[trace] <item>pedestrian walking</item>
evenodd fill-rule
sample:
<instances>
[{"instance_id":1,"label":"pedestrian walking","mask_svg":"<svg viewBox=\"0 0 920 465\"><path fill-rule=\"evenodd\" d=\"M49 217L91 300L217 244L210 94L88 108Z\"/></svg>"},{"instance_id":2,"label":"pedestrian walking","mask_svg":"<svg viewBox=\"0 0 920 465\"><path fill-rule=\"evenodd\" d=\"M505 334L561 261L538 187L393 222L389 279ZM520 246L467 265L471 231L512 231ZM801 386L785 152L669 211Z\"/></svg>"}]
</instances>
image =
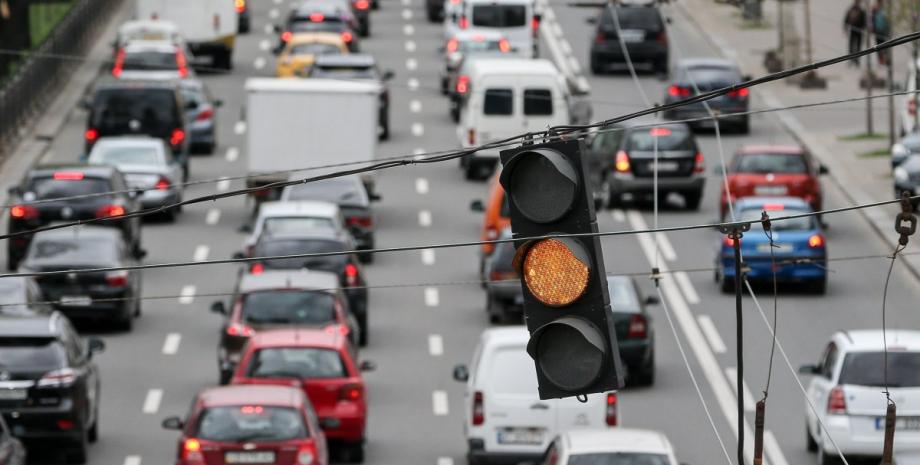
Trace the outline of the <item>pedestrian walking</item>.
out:
<instances>
[{"instance_id":1,"label":"pedestrian walking","mask_svg":"<svg viewBox=\"0 0 920 465\"><path fill-rule=\"evenodd\" d=\"M876 45L884 42L890 39L891 31L888 13L888 10L885 4L885 0L877 0L875 5L872 10L871 17L872 32L875 39ZM889 61L889 50L888 49L877 53L880 66L886 66Z\"/></svg>"},{"instance_id":2,"label":"pedestrian walking","mask_svg":"<svg viewBox=\"0 0 920 465\"><path fill-rule=\"evenodd\" d=\"M855 53L862 50L864 35L866 28L866 11L862 5L862 0L854 0L852 4L845 14L843 23L844 31L848 38L848 47L849 53ZM854 58L850 61L851 66L859 67L859 58Z\"/></svg>"}]
</instances>

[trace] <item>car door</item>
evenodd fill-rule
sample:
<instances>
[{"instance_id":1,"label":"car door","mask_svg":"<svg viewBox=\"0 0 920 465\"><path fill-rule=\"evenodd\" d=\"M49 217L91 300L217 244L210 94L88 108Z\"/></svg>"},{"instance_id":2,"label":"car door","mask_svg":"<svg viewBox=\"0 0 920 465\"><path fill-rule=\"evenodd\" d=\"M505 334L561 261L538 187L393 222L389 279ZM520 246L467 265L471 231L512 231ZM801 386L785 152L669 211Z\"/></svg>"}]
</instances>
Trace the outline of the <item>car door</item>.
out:
<instances>
[{"instance_id":1,"label":"car door","mask_svg":"<svg viewBox=\"0 0 920 465\"><path fill-rule=\"evenodd\" d=\"M78 372L80 377L78 383L82 383L82 388L76 387L84 391L86 406L85 419L87 428L95 422L98 410L99 378L95 364L89 359L87 343L76 332L69 322L62 321L62 339L66 349L69 366Z\"/></svg>"},{"instance_id":2,"label":"car door","mask_svg":"<svg viewBox=\"0 0 920 465\"><path fill-rule=\"evenodd\" d=\"M835 369L839 356L839 350L835 342L831 341L826 347L822 355L818 365L819 371L813 378L809 386L808 393L809 398L817 411L822 414L826 411L827 399L829 391L833 388ZM810 408L806 408L806 413L812 426L812 431L818 433L818 427L816 419L812 413Z\"/></svg>"},{"instance_id":3,"label":"car door","mask_svg":"<svg viewBox=\"0 0 920 465\"><path fill-rule=\"evenodd\" d=\"M0 463L7 465L25 465L25 450L19 440L13 437L1 415L0 417Z\"/></svg>"}]
</instances>

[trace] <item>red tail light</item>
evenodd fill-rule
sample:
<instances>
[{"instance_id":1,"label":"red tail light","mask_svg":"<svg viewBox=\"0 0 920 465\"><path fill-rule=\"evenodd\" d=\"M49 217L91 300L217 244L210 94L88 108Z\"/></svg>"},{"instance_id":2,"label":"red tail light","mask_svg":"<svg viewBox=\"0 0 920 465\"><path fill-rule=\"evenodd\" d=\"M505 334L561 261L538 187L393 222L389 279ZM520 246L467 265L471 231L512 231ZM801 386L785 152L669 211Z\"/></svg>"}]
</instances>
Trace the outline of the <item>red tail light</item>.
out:
<instances>
[{"instance_id":1,"label":"red tail light","mask_svg":"<svg viewBox=\"0 0 920 465\"><path fill-rule=\"evenodd\" d=\"M645 317L638 314L636 314L631 317L629 326L628 331L628 338L643 339L647 337L647 321Z\"/></svg>"},{"instance_id":2,"label":"red tail light","mask_svg":"<svg viewBox=\"0 0 920 465\"><path fill-rule=\"evenodd\" d=\"M20 219L24 220L38 218L39 216L38 210L34 207L29 205L16 205L10 208L10 217L14 219Z\"/></svg>"},{"instance_id":3,"label":"red tail light","mask_svg":"<svg viewBox=\"0 0 920 465\"><path fill-rule=\"evenodd\" d=\"M459 20L459 24L458 24L460 29L467 29L469 25L469 22L467 17L466 16L462 16Z\"/></svg>"},{"instance_id":4,"label":"red tail light","mask_svg":"<svg viewBox=\"0 0 920 465\"><path fill-rule=\"evenodd\" d=\"M52 175L54 180L83 180L86 175L82 172L76 171L74 172L56 172Z\"/></svg>"},{"instance_id":5,"label":"red tail light","mask_svg":"<svg viewBox=\"0 0 920 465\"><path fill-rule=\"evenodd\" d=\"M696 152L694 159L694 173L703 173L705 170L705 166L704 162L705 160L703 154L700 152Z\"/></svg>"},{"instance_id":6,"label":"red tail light","mask_svg":"<svg viewBox=\"0 0 920 465\"><path fill-rule=\"evenodd\" d=\"M265 268L263 264L258 262L253 264L252 264L250 268L250 273L253 274L260 274L264 272L264 268Z\"/></svg>"},{"instance_id":7,"label":"red tail light","mask_svg":"<svg viewBox=\"0 0 920 465\"><path fill-rule=\"evenodd\" d=\"M625 173L630 171L631 167L630 160L628 155L625 151L621 150L616 153L615 160L615 170L618 172Z\"/></svg>"},{"instance_id":8,"label":"red tail light","mask_svg":"<svg viewBox=\"0 0 920 465\"><path fill-rule=\"evenodd\" d=\"M85 140L90 143L94 142L98 139L99 135L99 133L97 129L93 128L90 128L85 131L84 136Z\"/></svg>"},{"instance_id":9,"label":"red tail light","mask_svg":"<svg viewBox=\"0 0 920 465\"><path fill-rule=\"evenodd\" d=\"M196 121L205 121L209 120L214 116L214 112L212 108L208 108L204 110L203 110L196 115Z\"/></svg>"},{"instance_id":10,"label":"red tail light","mask_svg":"<svg viewBox=\"0 0 920 465\"><path fill-rule=\"evenodd\" d=\"M57 425L59 429L64 430L71 430L75 428L75 424L72 420L61 419L57 421Z\"/></svg>"},{"instance_id":11,"label":"red tail light","mask_svg":"<svg viewBox=\"0 0 920 465\"><path fill-rule=\"evenodd\" d=\"M351 43L353 39L353 34L349 31L344 31L346 32L342 32L341 36L343 41L346 43Z\"/></svg>"},{"instance_id":12,"label":"red tail light","mask_svg":"<svg viewBox=\"0 0 920 465\"><path fill-rule=\"evenodd\" d=\"M314 465L316 462L317 452L314 444L306 444L299 447L297 454L297 465Z\"/></svg>"},{"instance_id":13,"label":"red tail light","mask_svg":"<svg viewBox=\"0 0 920 465\"><path fill-rule=\"evenodd\" d=\"M475 391L474 396L472 410L472 423L477 426L483 424L485 419L484 416L484 404L483 393L480 391Z\"/></svg>"},{"instance_id":14,"label":"red tail light","mask_svg":"<svg viewBox=\"0 0 920 465\"><path fill-rule=\"evenodd\" d=\"M603 44L606 40L606 38L604 34L600 32L598 32L594 38L594 42L597 44Z\"/></svg>"},{"instance_id":15,"label":"red tail light","mask_svg":"<svg viewBox=\"0 0 920 465\"><path fill-rule=\"evenodd\" d=\"M112 71L112 75L116 77L120 77L123 71L124 64L125 58L125 53L124 49L119 49L117 53Z\"/></svg>"},{"instance_id":16,"label":"red tail light","mask_svg":"<svg viewBox=\"0 0 920 465\"><path fill-rule=\"evenodd\" d=\"M469 91L470 77L466 75L462 75L458 77L456 85L456 92L461 95L465 94Z\"/></svg>"},{"instance_id":17,"label":"red tail light","mask_svg":"<svg viewBox=\"0 0 920 465\"><path fill-rule=\"evenodd\" d=\"M459 48L459 42L456 38L452 38L447 42L446 47L446 51L450 53L456 52Z\"/></svg>"},{"instance_id":18,"label":"red tail light","mask_svg":"<svg viewBox=\"0 0 920 465\"><path fill-rule=\"evenodd\" d=\"M666 33L665 32L661 32L656 39L656 40L659 44L667 46L668 42L668 38Z\"/></svg>"},{"instance_id":19,"label":"red tail light","mask_svg":"<svg viewBox=\"0 0 920 465\"><path fill-rule=\"evenodd\" d=\"M246 11L246 1L244 0L235 0L234 5L235 5L235 9L238 14Z\"/></svg>"},{"instance_id":20,"label":"red tail light","mask_svg":"<svg viewBox=\"0 0 920 465\"><path fill-rule=\"evenodd\" d=\"M507 53L511 51L511 47L510 44L507 39L500 39L499 44L499 50L503 53Z\"/></svg>"},{"instance_id":21,"label":"red tail light","mask_svg":"<svg viewBox=\"0 0 920 465\"><path fill-rule=\"evenodd\" d=\"M227 328L226 333L231 336L235 336L250 337L256 333L251 327L244 325L240 323L231 323Z\"/></svg>"},{"instance_id":22,"label":"red tail light","mask_svg":"<svg viewBox=\"0 0 920 465\"><path fill-rule=\"evenodd\" d=\"M355 216L346 218L346 226L357 226L366 228L370 228L372 226L373 222L372 218L368 217L361 217Z\"/></svg>"},{"instance_id":23,"label":"red tail light","mask_svg":"<svg viewBox=\"0 0 920 465\"><path fill-rule=\"evenodd\" d=\"M673 97L688 97L691 93L689 88L675 85L668 86L668 94Z\"/></svg>"},{"instance_id":24,"label":"red tail light","mask_svg":"<svg viewBox=\"0 0 920 465\"><path fill-rule=\"evenodd\" d=\"M157 182L156 181L155 188L158 190L166 190L170 188L171 184L168 179L162 176L161 176Z\"/></svg>"},{"instance_id":25,"label":"red tail light","mask_svg":"<svg viewBox=\"0 0 920 465\"><path fill-rule=\"evenodd\" d=\"M531 21L532 36L535 38L538 37L540 25L540 18L536 16L534 16Z\"/></svg>"},{"instance_id":26,"label":"red tail light","mask_svg":"<svg viewBox=\"0 0 920 465\"><path fill-rule=\"evenodd\" d=\"M724 239L723 237L723 245L727 247L734 247L735 244L733 239L729 237L725 237Z\"/></svg>"},{"instance_id":27,"label":"red tail light","mask_svg":"<svg viewBox=\"0 0 920 465\"><path fill-rule=\"evenodd\" d=\"M348 263L345 267L345 273L346 283L348 287L353 287L358 285L358 279L359 271L357 267L352 263Z\"/></svg>"},{"instance_id":28,"label":"red tail light","mask_svg":"<svg viewBox=\"0 0 920 465\"><path fill-rule=\"evenodd\" d=\"M323 13L313 13L309 15L309 20L312 22L323 22L325 18Z\"/></svg>"},{"instance_id":29,"label":"red tail light","mask_svg":"<svg viewBox=\"0 0 920 465\"><path fill-rule=\"evenodd\" d=\"M292 33L289 31L284 31L281 35L281 41L284 42L288 42L292 37Z\"/></svg>"},{"instance_id":30,"label":"red tail light","mask_svg":"<svg viewBox=\"0 0 920 465\"><path fill-rule=\"evenodd\" d=\"M115 271L107 272L105 277L107 285L111 287L123 287L128 285L128 280L129 274L127 270L121 270Z\"/></svg>"},{"instance_id":31,"label":"red tail light","mask_svg":"<svg viewBox=\"0 0 920 465\"><path fill-rule=\"evenodd\" d=\"M475 145L476 141L476 130L472 128L470 128L467 135L468 137L468 141L469 145Z\"/></svg>"},{"instance_id":32,"label":"red tail light","mask_svg":"<svg viewBox=\"0 0 920 465\"><path fill-rule=\"evenodd\" d=\"M111 205L105 205L101 207L96 210L96 218L102 218L122 216L126 213L125 207L119 205Z\"/></svg>"},{"instance_id":33,"label":"red tail light","mask_svg":"<svg viewBox=\"0 0 920 465\"><path fill-rule=\"evenodd\" d=\"M749 89L747 88L743 88L741 89L733 90L727 93L729 94L726 94L730 97L737 98L747 98L749 95Z\"/></svg>"},{"instance_id":34,"label":"red tail light","mask_svg":"<svg viewBox=\"0 0 920 465\"><path fill-rule=\"evenodd\" d=\"M819 234L816 234L809 237L808 242L809 247L814 248L823 248L825 245L825 240L823 236Z\"/></svg>"},{"instance_id":35,"label":"red tail light","mask_svg":"<svg viewBox=\"0 0 920 465\"><path fill-rule=\"evenodd\" d=\"M827 408L827 414L845 414L847 409L845 395L842 386L835 386L829 393Z\"/></svg>"},{"instance_id":36,"label":"red tail light","mask_svg":"<svg viewBox=\"0 0 920 465\"><path fill-rule=\"evenodd\" d=\"M201 446L200 441L194 438L188 438L183 443L181 454L181 458L186 461L203 462L204 458L201 452Z\"/></svg>"},{"instance_id":37,"label":"red tail light","mask_svg":"<svg viewBox=\"0 0 920 465\"><path fill-rule=\"evenodd\" d=\"M367 0L357 0L354 4L356 9L361 10L365 10L369 9L371 3Z\"/></svg>"},{"instance_id":38,"label":"red tail light","mask_svg":"<svg viewBox=\"0 0 920 465\"><path fill-rule=\"evenodd\" d=\"M187 62L186 58L184 54L181 50L176 50L176 59L178 70L180 77L187 77L189 73L188 71Z\"/></svg>"},{"instance_id":39,"label":"red tail light","mask_svg":"<svg viewBox=\"0 0 920 465\"><path fill-rule=\"evenodd\" d=\"M172 131L170 138L170 143L172 146L176 146L182 143L186 137L184 129L177 128Z\"/></svg>"},{"instance_id":40,"label":"red tail light","mask_svg":"<svg viewBox=\"0 0 920 465\"><path fill-rule=\"evenodd\" d=\"M605 409L605 421L608 426L617 426L618 422L617 407L618 398L616 393L607 393Z\"/></svg>"},{"instance_id":41,"label":"red tail light","mask_svg":"<svg viewBox=\"0 0 920 465\"><path fill-rule=\"evenodd\" d=\"M349 385L342 386L339 391L339 400L350 401L354 402L361 400L364 394L364 390L362 385L357 384L347 384Z\"/></svg>"}]
</instances>

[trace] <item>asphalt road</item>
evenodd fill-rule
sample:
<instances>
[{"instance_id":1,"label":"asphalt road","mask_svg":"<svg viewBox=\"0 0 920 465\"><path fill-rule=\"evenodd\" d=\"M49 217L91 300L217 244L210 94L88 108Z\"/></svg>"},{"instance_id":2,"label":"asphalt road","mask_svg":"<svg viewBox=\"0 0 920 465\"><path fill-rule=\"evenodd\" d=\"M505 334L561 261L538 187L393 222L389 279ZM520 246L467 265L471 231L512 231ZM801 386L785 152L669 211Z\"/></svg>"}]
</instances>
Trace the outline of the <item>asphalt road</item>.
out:
<instances>
[{"instance_id":1,"label":"asphalt road","mask_svg":"<svg viewBox=\"0 0 920 465\"><path fill-rule=\"evenodd\" d=\"M462 386L450 378L454 363L468 362L479 333L488 326L484 293L477 285L448 283L477 280L477 249L455 248L434 251L380 254L367 271L370 285L406 284L398 288L372 290L370 304L371 341L363 356L378 363L378 370L367 375L370 409L368 464L463 464L466 444L462 435ZM195 392L217 382L216 357L219 317L208 312L212 294L232 291L237 267L223 265L148 271L144 277L144 296L184 296L144 301L143 316L130 334L100 332L84 325L83 330L103 336L109 347L98 359L103 378L99 443L91 448L91 463L111 465L165 464L174 459L176 433L159 429L164 416L185 413ZM391 85L391 140L379 146L378 157L458 147L454 126L447 117L447 102L437 93L441 26L426 22L421 0L387 0L373 16L373 35L362 47L397 74ZM469 211L469 201L485 196L486 184L464 181L455 161L442 164L398 168L380 173L378 184L384 199L377 206L379 247L477 240L481 216ZM718 432L734 457L734 300L718 291L709 271L670 274L661 284L678 334ZM833 330L879 327L885 259L834 262L826 297L783 292L779 300L779 337L793 366L814 362ZM691 464L724 463L725 459L682 360L662 304L652 308L657 339L657 381L652 388L626 389L621 396L621 424L662 430L672 439L681 461ZM226 103L219 113L220 146L214 155L192 158L192 180L245 174L245 128L239 124L245 77L273 74L273 57L268 49L276 39L266 26L286 14L288 3L253 1L253 33L238 38L234 73L203 75L215 95ZM243 197L188 207L175 224L147 222L143 236L149 263L228 257L239 248L244 235L237 230L249 212ZM711 268L719 236L712 230L658 234L661 257L654 259L653 236L603 239L607 272L649 272L653 263L666 270ZM803 396L779 352L775 361L767 413L768 461L776 465L811 463L803 435ZM750 298L744 299L746 387L752 400L760 399L766 377L770 343L768 329ZM830 257L889 253L858 212L828 217ZM646 106L630 75L589 76L596 118L617 115ZM919 319L911 307L920 295L918 284L904 269L896 270L891 284L888 313L890 327L915 328ZM584 20L595 12L570 8L559 1L552 6L577 58L585 68L593 29ZM711 174L701 210L688 213L666 203L657 220L661 226L707 223L717 218L718 178ZM672 58L715 55L716 51L685 18L674 16L671 28ZM81 150L85 114L75 108L43 161L75 161ZM773 116L754 116L750 136L724 135L721 150L727 159L741 143L792 141ZM624 230L654 225L656 220L647 206L635 210L599 212L600 230ZM720 148L714 135L699 136L708 171L718 164ZM652 101L660 100L666 85L654 76L641 74L638 81ZM244 186L241 180L188 188L186 197ZM843 196L832 183L825 181L827 207L844 206ZM767 290L757 289L765 311L772 311L772 299ZM647 293L655 292L651 280L639 278Z\"/></svg>"}]
</instances>

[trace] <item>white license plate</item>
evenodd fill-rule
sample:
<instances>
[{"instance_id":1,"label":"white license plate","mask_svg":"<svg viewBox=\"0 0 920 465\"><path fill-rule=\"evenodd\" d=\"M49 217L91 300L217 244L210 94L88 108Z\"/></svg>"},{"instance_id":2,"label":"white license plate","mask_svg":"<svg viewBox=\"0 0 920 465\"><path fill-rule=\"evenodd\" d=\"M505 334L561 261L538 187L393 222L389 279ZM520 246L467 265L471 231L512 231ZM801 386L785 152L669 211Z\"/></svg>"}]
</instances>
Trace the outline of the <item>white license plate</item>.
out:
<instances>
[{"instance_id":1,"label":"white license plate","mask_svg":"<svg viewBox=\"0 0 920 465\"><path fill-rule=\"evenodd\" d=\"M499 444L537 445L543 444L543 431L538 429L512 429L508 428L498 432L497 440Z\"/></svg>"},{"instance_id":2,"label":"white license plate","mask_svg":"<svg viewBox=\"0 0 920 465\"><path fill-rule=\"evenodd\" d=\"M785 186L780 185L778 186L756 186L754 190L755 194L763 196L770 195L786 195L789 189Z\"/></svg>"},{"instance_id":3,"label":"white license plate","mask_svg":"<svg viewBox=\"0 0 920 465\"><path fill-rule=\"evenodd\" d=\"M896 431L920 431L920 417L913 416L915 417L897 417L895 427ZM876 430L884 430L885 426L885 417L876 418Z\"/></svg>"},{"instance_id":4,"label":"white license plate","mask_svg":"<svg viewBox=\"0 0 920 465\"><path fill-rule=\"evenodd\" d=\"M774 253L787 253L793 251L793 245L789 243L774 243L775 247L772 247ZM758 252L766 253L770 253L771 247L769 243L759 244L757 247Z\"/></svg>"},{"instance_id":5,"label":"white license plate","mask_svg":"<svg viewBox=\"0 0 920 465\"><path fill-rule=\"evenodd\" d=\"M642 42L645 37L645 32L642 30L623 30L620 32L620 36L624 42L629 43L633 43Z\"/></svg>"},{"instance_id":6,"label":"white license plate","mask_svg":"<svg viewBox=\"0 0 920 465\"><path fill-rule=\"evenodd\" d=\"M26 389L0 389L0 400L22 400L27 398L28 393Z\"/></svg>"},{"instance_id":7,"label":"white license plate","mask_svg":"<svg viewBox=\"0 0 920 465\"><path fill-rule=\"evenodd\" d=\"M63 306L84 307L92 305L92 299L87 296L62 296L59 300L59 304Z\"/></svg>"},{"instance_id":8,"label":"white license plate","mask_svg":"<svg viewBox=\"0 0 920 465\"><path fill-rule=\"evenodd\" d=\"M254 464L273 463L275 460L275 456L274 452L268 451L262 452L225 452L225 463L232 464Z\"/></svg>"},{"instance_id":9,"label":"white license plate","mask_svg":"<svg viewBox=\"0 0 920 465\"><path fill-rule=\"evenodd\" d=\"M673 172L678 170L679 166L678 162L670 161L658 161L658 172ZM654 161L651 166L654 171Z\"/></svg>"}]
</instances>

